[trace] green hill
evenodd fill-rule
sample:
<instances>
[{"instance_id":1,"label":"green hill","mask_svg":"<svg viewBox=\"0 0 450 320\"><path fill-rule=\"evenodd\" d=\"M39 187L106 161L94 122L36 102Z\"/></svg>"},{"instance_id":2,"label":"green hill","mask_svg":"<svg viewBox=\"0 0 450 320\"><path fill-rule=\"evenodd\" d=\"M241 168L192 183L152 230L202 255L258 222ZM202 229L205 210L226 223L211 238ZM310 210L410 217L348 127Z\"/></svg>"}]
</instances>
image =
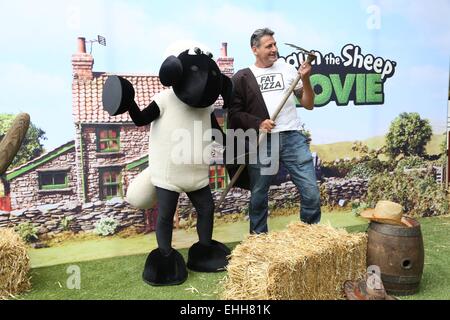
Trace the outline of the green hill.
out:
<instances>
[{"instance_id":1,"label":"green hill","mask_svg":"<svg viewBox=\"0 0 450 320\"><path fill-rule=\"evenodd\" d=\"M331 144L315 145L311 145L311 152L317 152L320 158L324 161L332 161L336 159L340 159L356 157L360 154L352 151L352 146L354 141L347 141L345 142L339 142ZM443 134L433 135L430 142L427 145L426 149L428 154L433 155L441 153L441 145L445 138ZM378 137L373 137L362 141L362 143L366 145L371 149L377 149L382 147L385 143L385 136L380 136Z\"/></svg>"}]
</instances>

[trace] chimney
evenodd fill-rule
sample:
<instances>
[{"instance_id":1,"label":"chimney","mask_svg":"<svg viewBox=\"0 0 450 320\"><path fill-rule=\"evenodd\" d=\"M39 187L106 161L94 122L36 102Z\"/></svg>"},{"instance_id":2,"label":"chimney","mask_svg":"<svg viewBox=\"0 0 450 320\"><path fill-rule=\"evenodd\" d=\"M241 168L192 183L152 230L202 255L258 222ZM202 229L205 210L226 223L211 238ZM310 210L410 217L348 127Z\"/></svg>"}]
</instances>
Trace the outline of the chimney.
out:
<instances>
[{"instance_id":1,"label":"chimney","mask_svg":"<svg viewBox=\"0 0 450 320\"><path fill-rule=\"evenodd\" d=\"M227 43L225 42L223 43L222 44L221 53L221 57L227 57Z\"/></svg>"},{"instance_id":2,"label":"chimney","mask_svg":"<svg viewBox=\"0 0 450 320\"><path fill-rule=\"evenodd\" d=\"M231 78L234 74L234 58L228 56L228 44L225 42L222 43L221 52L221 56L217 59L217 63L222 73L226 75Z\"/></svg>"},{"instance_id":3,"label":"chimney","mask_svg":"<svg viewBox=\"0 0 450 320\"><path fill-rule=\"evenodd\" d=\"M82 80L93 80L93 73L92 69L93 69L94 60L91 55L86 53L86 39L80 36L77 40L77 53L73 54L72 57L73 75L73 79Z\"/></svg>"},{"instance_id":4,"label":"chimney","mask_svg":"<svg viewBox=\"0 0 450 320\"><path fill-rule=\"evenodd\" d=\"M85 38L81 37L80 36L77 40L78 49L77 53L86 53L86 45Z\"/></svg>"}]
</instances>

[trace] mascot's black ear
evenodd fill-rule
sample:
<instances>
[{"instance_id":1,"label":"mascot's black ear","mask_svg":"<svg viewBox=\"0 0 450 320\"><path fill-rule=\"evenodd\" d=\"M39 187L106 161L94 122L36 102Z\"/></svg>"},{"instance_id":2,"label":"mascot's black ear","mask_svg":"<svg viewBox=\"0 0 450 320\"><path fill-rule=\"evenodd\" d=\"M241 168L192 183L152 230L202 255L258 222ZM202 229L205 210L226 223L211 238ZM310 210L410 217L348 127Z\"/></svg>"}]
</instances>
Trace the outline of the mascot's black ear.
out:
<instances>
[{"instance_id":1,"label":"mascot's black ear","mask_svg":"<svg viewBox=\"0 0 450 320\"><path fill-rule=\"evenodd\" d=\"M230 103L233 96L234 89L233 88L233 84L230 78L223 74L222 75L222 82L221 95L224 101L223 109L224 109L228 108Z\"/></svg>"},{"instance_id":2,"label":"mascot's black ear","mask_svg":"<svg viewBox=\"0 0 450 320\"><path fill-rule=\"evenodd\" d=\"M174 86L182 77L183 71L183 67L181 61L177 57L173 56L169 56L163 63L160 69L159 75L161 83L165 86Z\"/></svg>"}]
</instances>

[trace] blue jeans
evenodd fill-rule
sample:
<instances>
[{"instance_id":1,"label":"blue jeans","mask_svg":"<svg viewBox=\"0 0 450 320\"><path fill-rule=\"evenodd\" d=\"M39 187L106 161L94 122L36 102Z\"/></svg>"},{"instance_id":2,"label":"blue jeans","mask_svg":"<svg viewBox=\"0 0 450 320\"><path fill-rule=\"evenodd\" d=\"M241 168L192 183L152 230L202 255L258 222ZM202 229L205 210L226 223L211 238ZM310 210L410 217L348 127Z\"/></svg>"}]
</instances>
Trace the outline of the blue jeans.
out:
<instances>
[{"instance_id":1,"label":"blue jeans","mask_svg":"<svg viewBox=\"0 0 450 320\"><path fill-rule=\"evenodd\" d=\"M251 195L249 208L250 226L250 233L268 233L267 221L268 213L268 194L271 183L276 174L266 169L275 163L277 167L280 161L285 167L289 173L292 181L296 186L300 194L301 203L300 220L306 223L311 224L319 223L321 218L320 197L320 193L317 183L313 160L306 137L299 131L285 131L287 132L276 133L268 135L267 144L260 147L263 148L262 154L266 154L267 156L258 157L258 164L248 164L248 170L250 179ZM272 139L277 139L278 143L278 149L275 145L271 153ZM271 163L268 164L267 157Z\"/></svg>"}]
</instances>

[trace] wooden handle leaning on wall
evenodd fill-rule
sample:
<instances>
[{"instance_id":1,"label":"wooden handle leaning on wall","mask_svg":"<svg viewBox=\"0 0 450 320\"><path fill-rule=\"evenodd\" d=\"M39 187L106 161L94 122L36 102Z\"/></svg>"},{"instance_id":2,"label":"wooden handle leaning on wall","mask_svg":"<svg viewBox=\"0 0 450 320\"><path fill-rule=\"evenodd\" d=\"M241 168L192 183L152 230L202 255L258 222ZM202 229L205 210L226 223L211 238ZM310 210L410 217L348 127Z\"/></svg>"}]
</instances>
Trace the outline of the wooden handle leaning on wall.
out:
<instances>
[{"instance_id":1,"label":"wooden handle leaning on wall","mask_svg":"<svg viewBox=\"0 0 450 320\"><path fill-rule=\"evenodd\" d=\"M3 138L0 143L0 175L4 174L16 155L28 130L30 122L30 116L26 113L22 113L17 115L11 127Z\"/></svg>"}]
</instances>

